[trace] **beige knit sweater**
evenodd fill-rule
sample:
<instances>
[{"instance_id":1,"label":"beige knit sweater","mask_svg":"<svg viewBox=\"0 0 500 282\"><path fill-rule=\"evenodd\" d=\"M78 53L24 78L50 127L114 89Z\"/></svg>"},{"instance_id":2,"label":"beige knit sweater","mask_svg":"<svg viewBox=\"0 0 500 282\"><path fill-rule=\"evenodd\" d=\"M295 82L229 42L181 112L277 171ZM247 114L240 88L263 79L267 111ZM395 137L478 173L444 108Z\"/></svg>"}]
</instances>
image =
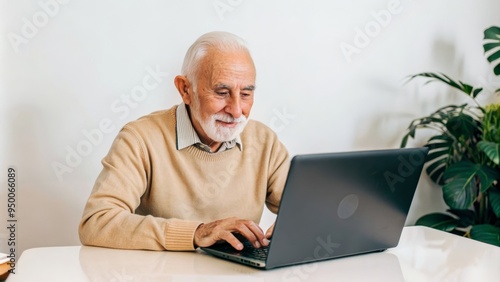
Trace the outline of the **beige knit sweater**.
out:
<instances>
[{"instance_id":1,"label":"beige knit sweater","mask_svg":"<svg viewBox=\"0 0 500 282\"><path fill-rule=\"evenodd\" d=\"M215 154L211 154L192 146L180 150L176 150L176 106L170 109L153 113L128 124L119 133L108 154L102 161L103 167L85 207L79 230L80 239L83 244L115 248L159 250L194 250L193 239L195 230L201 223L234 216L259 222L263 211L264 203L273 213L277 212L289 166L289 157L286 149L271 130L259 122L250 120L241 136L243 147L243 151L236 148Z\"/></svg>"}]
</instances>

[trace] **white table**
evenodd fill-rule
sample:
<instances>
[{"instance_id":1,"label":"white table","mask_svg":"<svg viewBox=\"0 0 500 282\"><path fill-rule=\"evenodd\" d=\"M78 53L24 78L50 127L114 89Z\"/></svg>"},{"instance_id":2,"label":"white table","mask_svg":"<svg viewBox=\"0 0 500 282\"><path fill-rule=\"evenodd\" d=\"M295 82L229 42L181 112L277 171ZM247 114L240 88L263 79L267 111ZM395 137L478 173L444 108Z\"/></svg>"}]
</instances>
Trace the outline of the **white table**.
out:
<instances>
[{"instance_id":1,"label":"white table","mask_svg":"<svg viewBox=\"0 0 500 282\"><path fill-rule=\"evenodd\" d=\"M121 250L81 246L35 248L24 251L16 266L17 274L9 276L7 282L24 281L239 281L391 281L500 281L500 248L425 227L405 227L398 247L379 253L368 254L264 271L215 258L200 251L194 252L165 252Z\"/></svg>"}]
</instances>

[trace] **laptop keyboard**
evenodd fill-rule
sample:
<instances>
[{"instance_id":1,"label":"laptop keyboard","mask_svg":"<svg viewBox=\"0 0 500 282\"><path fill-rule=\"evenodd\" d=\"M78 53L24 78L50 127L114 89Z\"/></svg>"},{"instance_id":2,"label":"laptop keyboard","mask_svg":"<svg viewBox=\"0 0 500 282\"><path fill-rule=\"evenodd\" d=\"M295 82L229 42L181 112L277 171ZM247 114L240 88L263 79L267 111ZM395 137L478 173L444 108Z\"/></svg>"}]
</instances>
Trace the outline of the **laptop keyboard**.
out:
<instances>
[{"instance_id":1,"label":"laptop keyboard","mask_svg":"<svg viewBox=\"0 0 500 282\"><path fill-rule=\"evenodd\" d=\"M240 252L237 251L238 254L244 257L247 257L261 260L265 260L267 257L269 248L266 246L260 248L256 248L252 246L252 244L248 241L244 242L243 243L244 247L243 250L239 251Z\"/></svg>"},{"instance_id":2,"label":"laptop keyboard","mask_svg":"<svg viewBox=\"0 0 500 282\"><path fill-rule=\"evenodd\" d=\"M243 257L256 259L265 261L267 257L269 248L266 246L260 248L256 248L247 240L241 240L244 246L243 250L239 251L233 248L230 244L226 243L217 244L212 246L211 248L227 253Z\"/></svg>"}]
</instances>

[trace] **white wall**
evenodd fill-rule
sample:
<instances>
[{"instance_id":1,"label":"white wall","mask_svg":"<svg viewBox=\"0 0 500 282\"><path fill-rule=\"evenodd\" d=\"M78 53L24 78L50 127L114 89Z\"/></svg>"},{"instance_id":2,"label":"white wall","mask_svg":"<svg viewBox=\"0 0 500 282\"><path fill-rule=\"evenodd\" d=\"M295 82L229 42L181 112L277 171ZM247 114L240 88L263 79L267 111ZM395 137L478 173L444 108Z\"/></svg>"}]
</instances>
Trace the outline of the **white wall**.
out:
<instances>
[{"instance_id":1,"label":"white wall","mask_svg":"<svg viewBox=\"0 0 500 282\"><path fill-rule=\"evenodd\" d=\"M1 0L0 17L1 38L0 109L0 174L1 184L0 221L2 226L7 224L7 168L13 166L17 171L16 241L18 253L31 247L78 244L77 227L83 207L101 167L100 162L121 126L145 114L179 103L180 99L173 85L173 77L178 74L185 50L200 34L214 30L224 30L236 33L249 41L258 70L257 91L252 117L272 126L292 154L398 147L404 130L412 119L428 113L454 99L439 85L423 87L423 81L402 84L407 75L425 71L440 71L473 84L497 83L482 53L482 31L492 25L500 25L500 1L460 1L361 0L353 1L248 1L240 0L172 1L22 0ZM444 209L439 190L423 177L407 223L412 224L421 214ZM0 228L0 252L7 252L10 233L6 228ZM157 74L146 94L140 92L144 80L152 77ZM121 99L136 94L136 101L128 105ZM262 223L267 226L273 218L267 213ZM363 39L360 30L367 29L372 35ZM57 174L53 164L69 171ZM349 55L342 51L342 45L354 52Z\"/></svg>"}]
</instances>

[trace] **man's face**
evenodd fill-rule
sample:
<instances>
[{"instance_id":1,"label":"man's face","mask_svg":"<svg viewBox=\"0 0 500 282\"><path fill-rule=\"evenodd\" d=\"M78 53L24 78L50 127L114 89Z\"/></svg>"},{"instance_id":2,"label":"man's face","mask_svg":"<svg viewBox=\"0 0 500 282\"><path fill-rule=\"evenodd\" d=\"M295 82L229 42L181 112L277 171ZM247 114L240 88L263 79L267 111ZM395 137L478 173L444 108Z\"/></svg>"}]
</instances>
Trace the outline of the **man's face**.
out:
<instances>
[{"instance_id":1,"label":"man's face","mask_svg":"<svg viewBox=\"0 0 500 282\"><path fill-rule=\"evenodd\" d=\"M255 68L252 60L249 54L243 51L235 51L230 53L211 50L201 62L198 72L195 94L189 103L192 123L202 142L210 146L215 145L221 142L231 140L241 133L245 126L253 104L255 84Z\"/></svg>"}]
</instances>

